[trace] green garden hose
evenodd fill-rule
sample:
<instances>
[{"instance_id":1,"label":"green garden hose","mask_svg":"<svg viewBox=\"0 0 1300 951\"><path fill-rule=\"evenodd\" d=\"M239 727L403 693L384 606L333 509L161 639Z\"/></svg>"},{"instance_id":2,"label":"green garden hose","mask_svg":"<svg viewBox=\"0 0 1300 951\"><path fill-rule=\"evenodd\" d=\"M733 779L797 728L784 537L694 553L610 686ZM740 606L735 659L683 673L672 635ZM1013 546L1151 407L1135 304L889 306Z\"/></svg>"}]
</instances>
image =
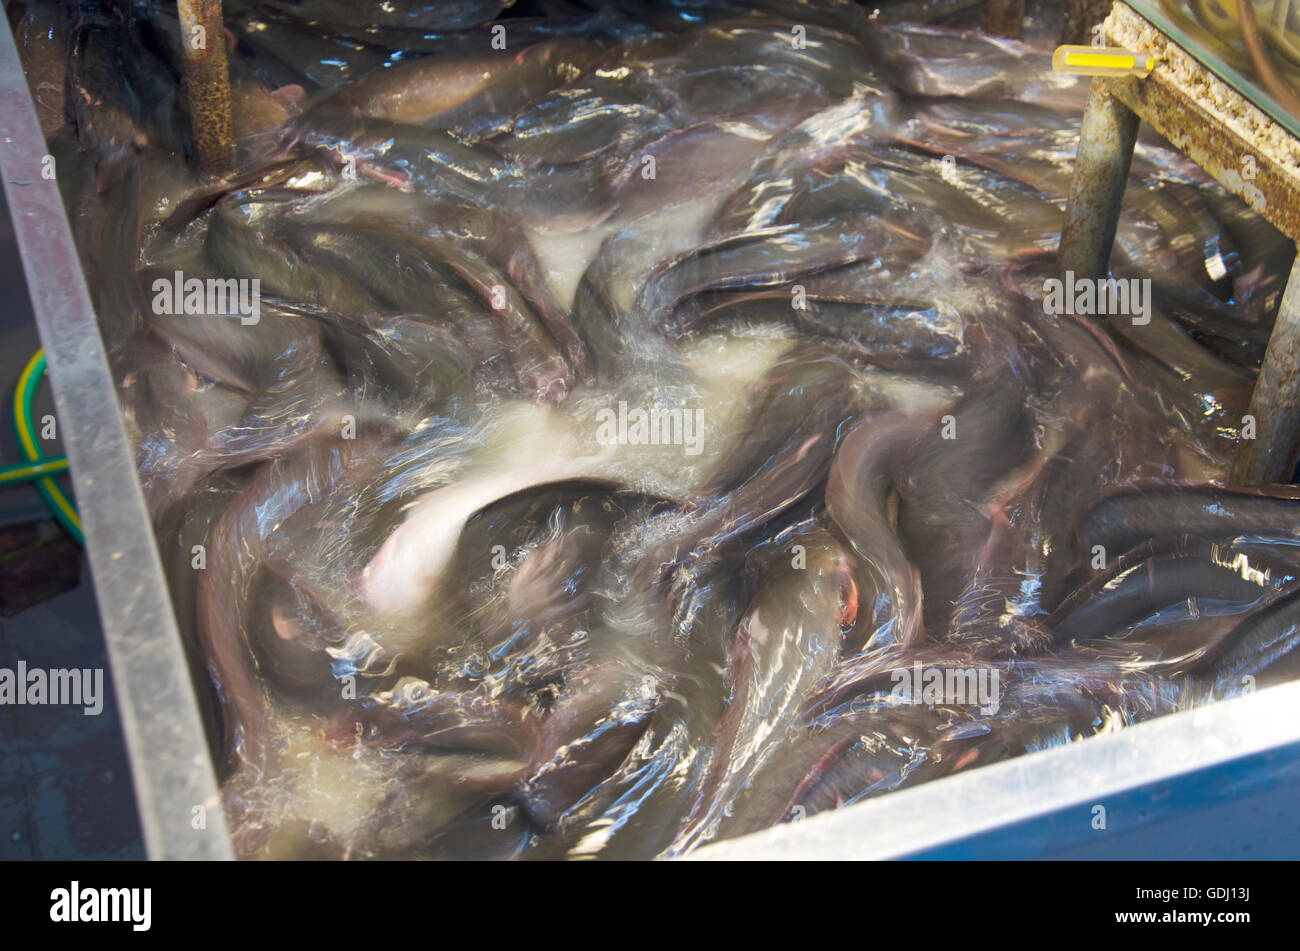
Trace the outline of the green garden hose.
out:
<instances>
[{"instance_id":1,"label":"green garden hose","mask_svg":"<svg viewBox=\"0 0 1300 951\"><path fill-rule=\"evenodd\" d=\"M13 408L15 430L21 451L28 461L28 470L55 463L59 460L45 458L35 437L35 427L32 419L34 394L46 367L43 350L38 350L23 370L16 389ZM33 483L58 521L78 543L84 545L84 537L76 508L52 474L34 473ZM9 481L23 481L16 476ZM62 464L66 469L66 459Z\"/></svg>"},{"instance_id":2,"label":"green garden hose","mask_svg":"<svg viewBox=\"0 0 1300 951\"><path fill-rule=\"evenodd\" d=\"M56 475L68 471L68 464L64 456L50 458L38 463L22 463L4 466L0 466L0 487L32 481L47 475Z\"/></svg>"}]
</instances>

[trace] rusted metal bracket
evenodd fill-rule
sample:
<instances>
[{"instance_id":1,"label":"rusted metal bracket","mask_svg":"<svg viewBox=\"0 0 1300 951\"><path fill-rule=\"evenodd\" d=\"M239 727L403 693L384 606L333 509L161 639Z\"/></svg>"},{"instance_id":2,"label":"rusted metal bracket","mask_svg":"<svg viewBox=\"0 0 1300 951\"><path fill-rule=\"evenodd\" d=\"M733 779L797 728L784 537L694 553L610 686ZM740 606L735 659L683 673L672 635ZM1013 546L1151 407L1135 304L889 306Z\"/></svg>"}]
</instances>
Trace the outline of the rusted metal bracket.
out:
<instances>
[{"instance_id":1,"label":"rusted metal bracket","mask_svg":"<svg viewBox=\"0 0 1300 951\"><path fill-rule=\"evenodd\" d=\"M1222 184L1294 241L1300 237L1300 141L1238 92L1225 84L1125 4L1117 3L1107 23L1106 42L1128 48L1148 50L1163 61L1145 81L1130 77L1100 80L1103 87Z\"/></svg>"},{"instance_id":2,"label":"rusted metal bracket","mask_svg":"<svg viewBox=\"0 0 1300 951\"><path fill-rule=\"evenodd\" d=\"M1117 2L1105 24L1105 42L1118 47L1150 51L1162 61L1148 78L1095 78L1085 118L1060 252L1062 269L1104 277L1123 191L1115 176L1122 165L1126 177L1138 121L1142 119L1292 240L1300 239L1300 140L1174 43L1125 3ZM1244 485L1290 481L1300 454L1300 286L1300 268L1293 268L1248 411L1256 420L1256 439L1242 441L1232 468L1232 482Z\"/></svg>"}]
</instances>

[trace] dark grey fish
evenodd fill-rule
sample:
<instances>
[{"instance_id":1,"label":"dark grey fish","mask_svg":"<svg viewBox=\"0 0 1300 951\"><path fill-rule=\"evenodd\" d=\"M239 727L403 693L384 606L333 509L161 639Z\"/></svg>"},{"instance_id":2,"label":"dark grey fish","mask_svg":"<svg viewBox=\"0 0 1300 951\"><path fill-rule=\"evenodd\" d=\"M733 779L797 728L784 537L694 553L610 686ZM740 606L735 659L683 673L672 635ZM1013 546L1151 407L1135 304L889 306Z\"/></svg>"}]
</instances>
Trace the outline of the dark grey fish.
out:
<instances>
[{"instance_id":1,"label":"dark grey fish","mask_svg":"<svg viewBox=\"0 0 1300 951\"><path fill-rule=\"evenodd\" d=\"M471 397L473 358L462 340L445 328L434 326L419 317L396 314L367 315L357 320L308 303L266 296L262 301L262 307L295 314L319 324L322 350L336 366L348 391L364 393L377 392L379 400L389 405L394 416L408 411L416 419L438 408L447 417L456 416L456 402Z\"/></svg>"},{"instance_id":2,"label":"dark grey fish","mask_svg":"<svg viewBox=\"0 0 1300 951\"><path fill-rule=\"evenodd\" d=\"M1248 610L1269 594L1275 582L1268 573L1260 571L1249 559L1194 541L1104 575L1105 579L1078 590L1060 606L1050 626L1058 643L1078 639L1125 637L1131 625L1177 605L1192 617Z\"/></svg>"},{"instance_id":3,"label":"dark grey fish","mask_svg":"<svg viewBox=\"0 0 1300 951\"><path fill-rule=\"evenodd\" d=\"M829 474L826 495L827 512L846 537L861 560L870 567L889 602L889 628L882 642L907 646L923 640L921 578L906 556L889 512L889 497L893 490L892 474L898 453L915 444L920 424L916 419L896 412L866 417L846 434L837 452ZM872 630L873 644L882 643L877 630Z\"/></svg>"},{"instance_id":4,"label":"dark grey fish","mask_svg":"<svg viewBox=\"0 0 1300 951\"><path fill-rule=\"evenodd\" d=\"M1296 646L1300 625L1300 591L1293 591L1260 611L1243 618L1231 632L1202 658L1190 671L1192 675L1212 680L1215 693L1221 695L1239 689L1243 684L1243 678L1261 673L1290 654Z\"/></svg>"},{"instance_id":5,"label":"dark grey fish","mask_svg":"<svg viewBox=\"0 0 1300 951\"><path fill-rule=\"evenodd\" d=\"M688 329L678 311L683 301L706 291L794 284L799 278L862 260L889 254L899 236L886 227L863 232L855 219L834 218L804 227L784 225L745 234L707 245L671 263L661 266L642 289L638 306L648 319L674 337Z\"/></svg>"},{"instance_id":6,"label":"dark grey fish","mask_svg":"<svg viewBox=\"0 0 1300 951\"><path fill-rule=\"evenodd\" d=\"M837 717L829 722L803 725L792 732L768 769L756 775L751 785L740 793L720 826L720 838L742 835L782 823L800 821L815 814L902 787L930 757L933 738L943 725L946 710L919 707Z\"/></svg>"},{"instance_id":7,"label":"dark grey fish","mask_svg":"<svg viewBox=\"0 0 1300 951\"><path fill-rule=\"evenodd\" d=\"M300 84L309 90L335 90L393 59L392 52L310 22L283 15L264 8L252 10L225 10L224 23L236 40L232 58L241 61L272 89L287 84Z\"/></svg>"},{"instance_id":8,"label":"dark grey fish","mask_svg":"<svg viewBox=\"0 0 1300 951\"><path fill-rule=\"evenodd\" d=\"M834 666L845 631L853 626L859 605L851 557L825 530L795 537L806 546L807 566L791 565L788 552L772 553L773 560L745 617L737 629L732 694L711 751L707 776L693 809L668 850L669 855L681 854L719 835L728 803L767 765L796 720L809 691Z\"/></svg>"},{"instance_id":9,"label":"dark grey fish","mask_svg":"<svg viewBox=\"0 0 1300 951\"><path fill-rule=\"evenodd\" d=\"M303 148L330 156L340 163L354 163L357 175L440 200L489 205L546 231L565 232L580 230L603 221L613 211L613 202L600 186L597 167L589 162L527 168L482 145L469 144L444 131L374 119L321 117L302 117L303 121L289 128L290 141L299 140Z\"/></svg>"},{"instance_id":10,"label":"dark grey fish","mask_svg":"<svg viewBox=\"0 0 1300 951\"><path fill-rule=\"evenodd\" d=\"M290 211L300 194L291 190L253 189L245 192L234 192L218 201L207 231L205 249L213 271L221 275L237 275L246 279L258 279L263 292L319 305L343 314L359 315L382 312L384 306L354 281L338 273L331 264L307 258L274 233L279 219Z\"/></svg>"},{"instance_id":11,"label":"dark grey fish","mask_svg":"<svg viewBox=\"0 0 1300 951\"><path fill-rule=\"evenodd\" d=\"M206 542L208 565L200 575L197 594L198 630L212 676L224 703L225 730L223 772L226 776L236 770L261 771L274 737L269 719L272 701L265 684L258 678L247 640L250 607L243 592L284 541L283 528L314 499L321 499L358 453L357 441L337 439L337 453L302 453L264 465L216 524Z\"/></svg>"},{"instance_id":12,"label":"dark grey fish","mask_svg":"<svg viewBox=\"0 0 1300 951\"><path fill-rule=\"evenodd\" d=\"M601 52L597 44L577 40L559 39L535 44L471 53L450 53L405 60L379 67L312 107L312 116L343 114L456 130L463 135L480 135L506 123L521 110L558 87L579 78Z\"/></svg>"},{"instance_id":13,"label":"dark grey fish","mask_svg":"<svg viewBox=\"0 0 1300 951\"><path fill-rule=\"evenodd\" d=\"M738 555L727 561L717 560L692 573L690 585L680 594L673 623L674 639L685 651L682 669L667 689L664 704L655 712L648 728L616 771L594 788L563 816L544 857L616 859L657 855L668 847L691 806L706 768L709 746L725 707L726 674L736 628L748 602L753 579L736 570Z\"/></svg>"},{"instance_id":14,"label":"dark grey fish","mask_svg":"<svg viewBox=\"0 0 1300 951\"><path fill-rule=\"evenodd\" d=\"M922 581L925 629L930 639L943 640L948 634L952 612L964 589L975 580L997 528L997 512L988 505L995 481L1015 467L1029 449L1033 419L1025 404L1022 383L1008 373L974 380L967 394L907 455L897 478L900 492L899 527L909 559L919 567Z\"/></svg>"},{"instance_id":15,"label":"dark grey fish","mask_svg":"<svg viewBox=\"0 0 1300 951\"><path fill-rule=\"evenodd\" d=\"M529 649L541 639L560 645L591 629L597 607L593 588L599 560L616 525L640 508L639 498L576 482L544 487L501 500L474 514L463 528L451 569L449 614L466 634L464 646L505 665L531 665L534 660Z\"/></svg>"},{"instance_id":16,"label":"dark grey fish","mask_svg":"<svg viewBox=\"0 0 1300 951\"><path fill-rule=\"evenodd\" d=\"M908 93L930 96L963 96L971 98L1026 101L1075 112L1081 111L1088 87L1078 77L1051 72L1049 54L1025 43L973 31L963 31L911 24L895 24L884 27L875 34L884 64Z\"/></svg>"},{"instance_id":17,"label":"dark grey fish","mask_svg":"<svg viewBox=\"0 0 1300 951\"><path fill-rule=\"evenodd\" d=\"M390 311L423 315L441 325L453 328L479 353L482 363L499 362L510 367L527 395L551 401L561 401L572 387L572 374L554 339L508 278L498 272L486 261L441 236L400 234L356 224L349 226L292 225L280 231L288 247L301 250L303 258L319 260L325 272L348 275ZM476 347L476 338L484 340Z\"/></svg>"},{"instance_id":18,"label":"dark grey fish","mask_svg":"<svg viewBox=\"0 0 1300 951\"><path fill-rule=\"evenodd\" d=\"M666 90L654 84L631 85L614 79L591 78L556 90L519 113L506 131L487 140L491 147L527 166L577 163L609 152L634 156L636 145L668 132L673 126L673 103Z\"/></svg>"},{"instance_id":19,"label":"dark grey fish","mask_svg":"<svg viewBox=\"0 0 1300 951\"><path fill-rule=\"evenodd\" d=\"M545 715L528 776L520 791L530 820L544 828L552 827L591 790L614 772L646 729L660 702L656 681L645 679L633 665L613 659L584 667L565 683L552 708Z\"/></svg>"},{"instance_id":20,"label":"dark grey fish","mask_svg":"<svg viewBox=\"0 0 1300 951\"><path fill-rule=\"evenodd\" d=\"M706 478L702 494L712 500L708 507L664 548L671 547L688 568L700 561L714 558L720 545L759 529L806 498L825 481L843 428L868 405L866 397L859 392L857 372L850 365L818 347L795 348L779 359L752 392L753 411L742 436L723 452L721 465Z\"/></svg>"},{"instance_id":21,"label":"dark grey fish","mask_svg":"<svg viewBox=\"0 0 1300 951\"><path fill-rule=\"evenodd\" d=\"M360 29L402 27L433 31L469 29L491 20L499 14L504 4L499 0L387 0L357 3L340 0L268 0L266 7L308 22Z\"/></svg>"},{"instance_id":22,"label":"dark grey fish","mask_svg":"<svg viewBox=\"0 0 1300 951\"><path fill-rule=\"evenodd\" d=\"M1291 487L1277 486L1255 490L1197 486L1151 485L1124 489L1102 499L1082 519L1079 529L1081 552L1091 553L1093 546L1102 545L1107 559L1113 558L1152 538L1168 535L1172 529L1182 534L1209 537L1230 538L1240 535L1271 535L1284 538L1300 536L1300 499Z\"/></svg>"}]
</instances>

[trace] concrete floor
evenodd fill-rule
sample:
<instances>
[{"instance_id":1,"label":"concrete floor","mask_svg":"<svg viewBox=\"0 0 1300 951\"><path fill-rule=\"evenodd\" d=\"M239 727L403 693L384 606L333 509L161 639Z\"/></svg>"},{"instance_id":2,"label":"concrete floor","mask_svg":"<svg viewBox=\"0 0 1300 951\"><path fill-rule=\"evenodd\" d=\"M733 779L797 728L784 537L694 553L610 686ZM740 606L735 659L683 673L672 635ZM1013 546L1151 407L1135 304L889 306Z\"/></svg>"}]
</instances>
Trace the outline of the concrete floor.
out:
<instances>
[{"instance_id":1,"label":"concrete floor","mask_svg":"<svg viewBox=\"0 0 1300 951\"><path fill-rule=\"evenodd\" d=\"M12 669L20 659L30 668L103 668L106 699L101 714L87 717L80 706L0 706L0 859L125 859L145 857L128 764L88 567L83 554L80 586L10 618L0 619L0 667ZM0 194L0 286L9 291L0 312L0 377L6 421L14 384L24 364L40 345L25 291L25 284L7 209ZM35 490L22 486L0 489L0 527L50 519ZM0 464L20 460L11 425L0 425ZM53 409L47 387L43 387L36 408L37 418Z\"/></svg>"},{"instance_id":2,"label":"concrete floor","mask_svg":"<svg viewBox=\"0 0 1300 951\"><path fill-rule=\"evenodd\" d=\"M144 855L127 758L91 585L84 581L79 587L0 623L0 667L12 668L22 659L30 668L104 668L106 702L98 716L86 716L80 706L0 706L0 859L141 859ZM83 578L89 578L89 570L83 565Z\"/></svg>"}]
</instances>

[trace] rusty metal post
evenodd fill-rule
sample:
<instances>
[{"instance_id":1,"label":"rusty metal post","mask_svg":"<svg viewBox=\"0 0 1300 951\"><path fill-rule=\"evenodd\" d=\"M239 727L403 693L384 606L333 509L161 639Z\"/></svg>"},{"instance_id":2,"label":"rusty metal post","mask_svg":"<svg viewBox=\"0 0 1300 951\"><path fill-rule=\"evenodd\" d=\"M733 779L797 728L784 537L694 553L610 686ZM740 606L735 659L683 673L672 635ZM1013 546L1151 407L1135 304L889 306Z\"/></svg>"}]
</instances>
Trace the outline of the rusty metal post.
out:
<instances>
[{"instance_id":1,"label":"rusty metal post","mask_svg":"<svg viewBox=\"0 0 1300 951\"><path fill-rule=\"evenodd\" d=\"M1241 441L1230 476L1234 484L1243 486L1289 482L1295 470L1300 449L1300 255L1293 266L1277 315L1260 373L1252 395L1249 412L1255 421L1256 439Z\"/></svg>"},{"instance_id":2,"label":"rusty metal post","mask_svg":"<svg viewBox=\"0 0 1300 951\"><path fill-rule=\"evenodd\" d=\"M1101 279L1107 277L1109 257L1114 241L1122 200L1130 169L1140 118L1125 105L1109 94L1098 80L1094 79L1083 119L1074 173L1061 237L1059 264L1062 274L1071 270L1078 278Z\"/></svg>"},{"instance_id":3,"label":"rusty metal post","mask_svg":"<svg viewBox=\"0 0 1300 951\"><path fill-rule=\"evenodd\" d=\"M221 0L178 0L191 126L197 163L201 172L207 176L221 178L230 174L234 166L233 128Z\"/></svg>"},{"instance_id":4,"label":"rusty metal post","mask_svg":"<svg viewBox=\"0 0 1300 951\"><path fill-rule=\"evenodd\" d=\"M982 25L983 31L990 34L1012 38L1020 38L1024 16L1025 0L987 0Z\"/></svg>"}]
</instances>

